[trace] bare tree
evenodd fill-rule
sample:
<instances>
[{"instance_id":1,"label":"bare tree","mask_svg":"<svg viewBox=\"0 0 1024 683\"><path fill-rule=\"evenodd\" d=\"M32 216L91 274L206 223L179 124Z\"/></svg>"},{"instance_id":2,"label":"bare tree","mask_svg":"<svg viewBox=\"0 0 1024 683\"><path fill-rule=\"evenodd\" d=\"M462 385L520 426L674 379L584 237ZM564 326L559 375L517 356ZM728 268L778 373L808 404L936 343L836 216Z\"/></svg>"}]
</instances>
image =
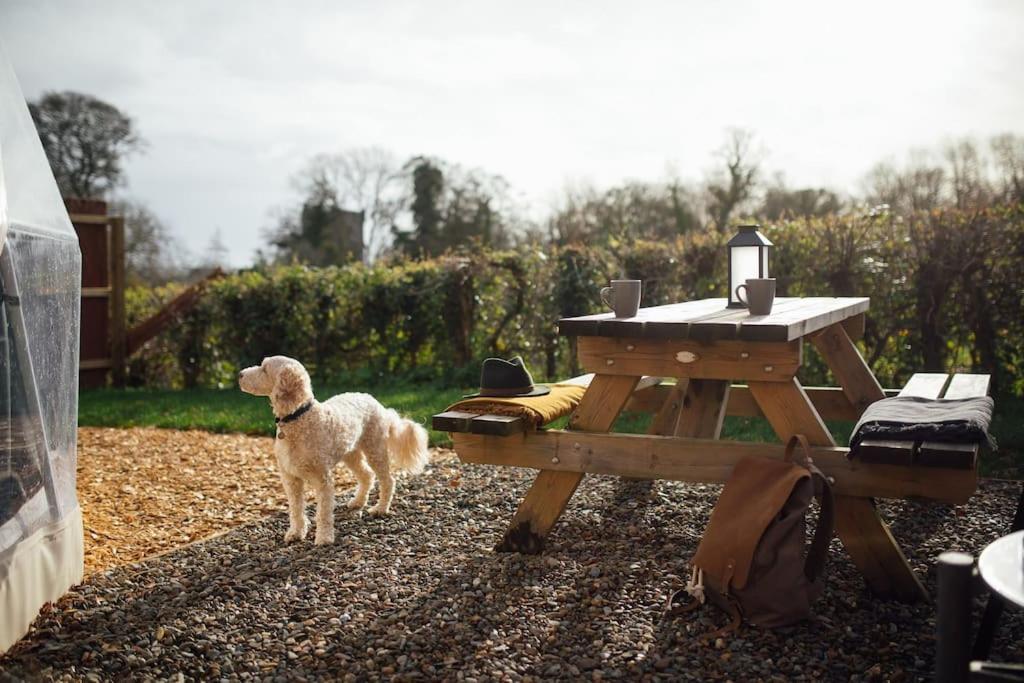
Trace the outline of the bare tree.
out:
<instances>
[{"instance_id":1,"label":"bare tree","mask_svg":"<svg viewBox=\"0 0 1024 683\"><path fill-rule=\"evenodd\" d=\"M87 198L100 198L123 181L122 158L143 146L131 119L114 106L89 95L69 91L44 93L38 101L29 103L29 108L54 175L63 195Z\"/></svg>"},{"instance_id":2,"label":"bare tree","mask_svg":"<svg viewBox=\"0 0 1024 683\"><path fill-rule=\"evenodd\" d=\"M567 187L548 220L548 226L552 239L562 244L642 239L670 240L700 228L701 222L699 202L695 192L677 179L671 179L667 184L630 181L600 193L591 186Z\"/></svg>"},{"instance_id":3,"label":"bare tree","mask_svg":"<svg viewBox=\"0 0 1024 683\"><path fill-rule=\"evenodd\" d=\"M221 229L217 228L214 232L209 241L204 254L200 261L199 268L203 270L213 270L217 268L227 268L227 263L228 255L230 251L224 242Z\"/></svg>"},{"instance_id":4,"label":"bare tree","mask_svg":"<svg viewBox=\"0 0 1024 683\"><path fill-rule=\"evenodd\" d=\"M387 247L392 228L402 207L403 193L403 180L399 164L392 153L379 147L351 148L340 153L316 155L292 181L305 197L328 197L336 207L364 213L364 258L370 263Z\"/></svg>"},{"instance_id":5,"label":"bare tree","mask_svg":"<svg viewBox=\"0 0 1024 683\"><path fill-rule=\"evenodd\" d=\"M892 162L882 162L873 167L866 176L863 183L865 193L869 203L887 205L896 213L904 214L921 210L930 210L942 206L945 202L945 188L947 175L944 169L932 161L930 155L922 150L913 150L906 165L901 171Z\"/></svg>"},{"instance_id":6,"label":"bare tree","mask_svg":"<svg viewBox=\"0 0 1024 683\"><path fill-rule=\"evenodd\" d=\"M721 232L728 230L730 220L738 209L752 197L759 179L760 167L760 155L752 149L754 134L748 130L733 128L728 130L727 140L718 153L724 164L725 168L714 175L707 182L707 191L709 195L708 209L715 228Z\"/></svg>"},{"instance_id":7,"label":"bare tree","mask_svg":"<svg viewBox=\"0 0 1024 683\"><path fill-rule=\"evenodd\" d=\"M121 200L111 203L111 213L124 216L126 274L130 284L141 284L158 285L183 277L185 269L183 248L170 232L164 223L143 203L130 200Z\"/></svg>"},{"instance_id":8,"label":"bare tree","mask_svg":"<svg viewBox=\"0 0 1024 683\"><path fill-rule=\"evenodd\" d=\"M759 217L769 220L777 220L784 217L818 217L838 213L843 207L843 200L834 192L824 188L807 188L793 189L787 186L783 174L779 172L774 175L772 183L766 189L759 209L757 213Z\"/></svg>"},{"instance_id":9,"label":"bare tree","mask_svg":"<svg viewBox=\"0 0 1024 683\"><path fill-rule=\"evenodd\" d=\"M949 167L949 191L954 204L959 210L982 205L988 201L991 193L987 177L987 160L980 154L976 145L971 139L966 138L959 141L949 143L945 146L944 155Z\"/></svg>"},{"instance_id":10,"label":"bare tree","mask_svg":"<svg viewBox=\"0 0 1024 683\"><path fill-rule=\"evenodd\" d=\"M1010 202L1024 202L1024 137L1007 133L992 138L990 146L994 159L994 165L999 175L998 180L1003 201Z\"/></svg>"}]
</instances>

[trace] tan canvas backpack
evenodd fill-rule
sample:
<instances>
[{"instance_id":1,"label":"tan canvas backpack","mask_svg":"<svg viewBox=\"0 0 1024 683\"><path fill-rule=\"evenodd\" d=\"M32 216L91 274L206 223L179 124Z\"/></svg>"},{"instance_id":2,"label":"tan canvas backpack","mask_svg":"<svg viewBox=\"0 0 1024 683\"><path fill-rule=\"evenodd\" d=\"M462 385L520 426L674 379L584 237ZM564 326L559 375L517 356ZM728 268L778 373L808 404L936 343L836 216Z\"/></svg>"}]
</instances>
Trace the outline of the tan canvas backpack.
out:
<instances>
[{"instance_id":1,"label":"tan canvas backpack","mask_svg":"<svg viewBox=\"0 0 1024 683\"><path fill-rule=\"evenodd\" d=\"M811 605L823 591L825 562L834 527L833 498L829 482L811 460L806 439L798 434L787 444L784 460L746 458L738 462L723 489L693 560L692 575L686 588L676 592L669 601L669 613L687 612L702 604L707 596L731 615L731 624L707 636L712 637L734 630L743 619L757 626L774 627L786 625L812 616ZM812 542L807 545L805 516L814 498L819 500L820 511ZM695 598L689 605L675 607L674 602L685 593ZM800 463L793 462L794 449L799 443L804 453Z\"/></svg>"}]
</instances>

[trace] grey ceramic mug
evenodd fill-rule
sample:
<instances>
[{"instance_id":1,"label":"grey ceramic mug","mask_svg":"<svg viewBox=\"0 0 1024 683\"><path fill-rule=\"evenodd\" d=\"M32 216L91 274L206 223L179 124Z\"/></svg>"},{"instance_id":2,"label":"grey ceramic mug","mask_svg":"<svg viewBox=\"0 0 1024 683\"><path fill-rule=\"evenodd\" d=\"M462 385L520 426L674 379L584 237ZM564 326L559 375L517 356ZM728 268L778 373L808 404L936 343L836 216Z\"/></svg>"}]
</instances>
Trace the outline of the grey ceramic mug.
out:
<instances>
[{"instance_id":1,"label":"grey ceramic mug","mask_svg":"<svg viewBox=\"0 0 1024 683\"><path fill-rule=\"evenodd\" d=\"M776 280L772 278L753 278L745 280L745 284L738 285L735 292L737 299L747 306L751 315L770 315L776 292ZM741 295L741 289L745 292L746 296Z\"/></svg>"},{"instance_id":2,"label":"grey ceramic mug","mask_svg":"<svg viewBox=\"0 0 1024 683\"><path fill-rule=\"evenodd\" d=\"M602 302L614 311L616 318L629 318L637 315L641 298L641 280L612 280L610 287L603 288L600 294Z\"/></svg>"}]
</instances>

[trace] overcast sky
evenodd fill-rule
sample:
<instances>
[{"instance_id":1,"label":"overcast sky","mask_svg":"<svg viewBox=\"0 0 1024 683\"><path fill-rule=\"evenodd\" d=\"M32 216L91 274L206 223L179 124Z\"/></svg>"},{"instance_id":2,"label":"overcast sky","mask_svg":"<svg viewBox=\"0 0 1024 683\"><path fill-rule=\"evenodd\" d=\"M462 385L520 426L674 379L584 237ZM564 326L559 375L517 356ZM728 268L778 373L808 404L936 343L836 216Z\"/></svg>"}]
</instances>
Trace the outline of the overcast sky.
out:
<instances>
[{"instance_id":1,"label":"overcast sky","mask_svg":"<svg viewBox=\"0 0 1024 683\"><path fill-rule=\"evenodd\" d=\"M960 136L1024 131L1024 2L1017 0L806 2L386 2L257 2L0 0L0 40L29 99L46 90L78 90L109 101L134 117L149 148L127 164L128 185L121 193L147 202L191 251L200 255L219 228L235 265L250 263L272 209L297 201L288 179L313 154L373 144L388 148L402 158L422 153L503 175L541 215L564 185L591 182L603 188L626 179L658 180L670 170L695 181L709 168L729 126L755 130L769 169L784 170L789 183L851 189L875 162Z\"/></svg>"}]
</instances>

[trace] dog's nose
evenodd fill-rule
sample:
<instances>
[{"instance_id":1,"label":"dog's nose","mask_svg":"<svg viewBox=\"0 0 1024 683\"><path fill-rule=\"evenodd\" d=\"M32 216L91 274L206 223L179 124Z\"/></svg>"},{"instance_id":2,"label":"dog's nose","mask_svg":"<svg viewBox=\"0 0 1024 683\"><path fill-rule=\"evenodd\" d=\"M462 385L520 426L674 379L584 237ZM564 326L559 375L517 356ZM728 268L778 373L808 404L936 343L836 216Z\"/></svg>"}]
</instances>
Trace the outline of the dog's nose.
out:
<instances>
[{"instance_id":1,"label":"dog's nose","mask_svg":"<svg viewBox=\"0 0 1024 683\"><path fill-rule=\"evenodd\" d=\"M243 376L244 372L245 371L239 371L238 375L238 379L241 380Z\"/></svg>"}]
</instances>

